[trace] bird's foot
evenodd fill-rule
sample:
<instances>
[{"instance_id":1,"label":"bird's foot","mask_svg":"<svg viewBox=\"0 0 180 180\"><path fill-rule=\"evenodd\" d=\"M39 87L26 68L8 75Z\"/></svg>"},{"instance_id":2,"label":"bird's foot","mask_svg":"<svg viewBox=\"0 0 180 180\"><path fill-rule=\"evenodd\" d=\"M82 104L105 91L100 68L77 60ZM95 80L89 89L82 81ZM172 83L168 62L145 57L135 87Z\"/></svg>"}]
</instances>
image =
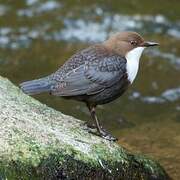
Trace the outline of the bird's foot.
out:
<instances>
[{"instance_id":1,"label":"bird's foot","mask_svg":"<svg viewBox=\"0 0 180 180\"><path fill-rule=\"evenodd\" d=\"M99 136L110 141L117 141L118 139L117 138L113 136L108 132L104 129L100 129L102 130L99 132L98 131Z\"/></svg>"},{"instance_id":2,"label":"bird's foot","mask_svg":"<svg viewBox=\"0 0 180 180\"><path fill-rule=\"evenodd\" d=\"M91 129L96 129L96 125L88 122L87 121L86 126Z\"/></svg>"},{"instance_id":3,"label":"bird's foot","mask_svg":"<svg viewBox=\"0 0 180 180\"><path fill-rule=\"evenodd\" d=\"M111 141L115 141L119 140L115 137L114 137L104 129L100 128L102 129L99 131L96 130L98 129L92 128L87 130L89 131L88 132L101 137L107 140Z\"/></svg>"},{"instance_id":4,"label":"bird's foot","mask_svg":"<svg viewBox=\"0 0 180 180\"><path fill-rule=\"evenodd\" d=\"M90 130L96 130L96 125L91 123L92 122L86 122L82 125L84 125L86 130L92 129Z\"/></svg>"}]
</instances>

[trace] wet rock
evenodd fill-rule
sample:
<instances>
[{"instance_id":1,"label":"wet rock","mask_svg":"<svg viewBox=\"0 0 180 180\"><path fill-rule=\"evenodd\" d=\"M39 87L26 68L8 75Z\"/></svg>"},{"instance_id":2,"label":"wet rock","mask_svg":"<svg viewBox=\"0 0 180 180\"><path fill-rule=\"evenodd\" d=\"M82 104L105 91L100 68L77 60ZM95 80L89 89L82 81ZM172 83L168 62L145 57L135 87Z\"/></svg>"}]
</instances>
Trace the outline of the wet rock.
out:
<instances>
[{"instance_id":1,"label":"wet rock","mask_svg":"<svg viewBox=\"0 0 180 180\"><path fill-rule=\"evenodd\" d=\"M110 142L90 134L87 131L83 130L83 122L72 117L63 114L42 104L36 100L24 94L8 80L0 77L0 160L0 179L63 179L139 179L160 179L165 180L169 178L161 166L156 162L146 157L139 155L134 155L115 143Z\"/></svg>"}]
</instances>

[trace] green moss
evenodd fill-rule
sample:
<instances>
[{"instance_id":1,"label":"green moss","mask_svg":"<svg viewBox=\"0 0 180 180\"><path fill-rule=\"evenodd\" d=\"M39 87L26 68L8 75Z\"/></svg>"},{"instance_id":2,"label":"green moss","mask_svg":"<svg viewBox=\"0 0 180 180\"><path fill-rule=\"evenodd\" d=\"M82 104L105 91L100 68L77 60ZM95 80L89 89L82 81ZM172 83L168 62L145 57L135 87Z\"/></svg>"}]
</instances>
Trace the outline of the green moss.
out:
<instances>
[{"instance_id":1,"label":"green moss","mask_svg":"<svg viewBox=\"0 0 180 180\"><path fill-rule=\"evenodd\" d=\"M126 179L130 177L133 179L168 179L167 175L159 164L143 156L137 155L132 155L127 151L116 144L90 134L84 130L82 122L72 117L63 115L63 114L52 109L32 98L23 94L20 90L7 80L0 77L0 109L3 109L0 115L0 134L0 175L1 179L63 179L112 179L116 178L121 179Z\"/></svg>"}]
</instances>

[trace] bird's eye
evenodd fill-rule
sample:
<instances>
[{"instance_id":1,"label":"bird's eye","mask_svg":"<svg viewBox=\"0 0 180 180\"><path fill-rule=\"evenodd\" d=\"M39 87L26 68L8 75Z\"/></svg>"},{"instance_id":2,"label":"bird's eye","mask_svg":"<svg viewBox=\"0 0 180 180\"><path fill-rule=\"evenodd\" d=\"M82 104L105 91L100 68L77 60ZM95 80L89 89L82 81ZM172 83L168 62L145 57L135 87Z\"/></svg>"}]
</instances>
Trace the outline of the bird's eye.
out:
<instances>
[{"instance_id":1,"label":"bird's eye","mask_svg":"<svg viewBox=\"0 0 180 180\"><path fill-rule=\"evenodd\" d=\"M130 44L134 46L137 46L137 41L130 41Z\"/></svg>"}]
</instances>

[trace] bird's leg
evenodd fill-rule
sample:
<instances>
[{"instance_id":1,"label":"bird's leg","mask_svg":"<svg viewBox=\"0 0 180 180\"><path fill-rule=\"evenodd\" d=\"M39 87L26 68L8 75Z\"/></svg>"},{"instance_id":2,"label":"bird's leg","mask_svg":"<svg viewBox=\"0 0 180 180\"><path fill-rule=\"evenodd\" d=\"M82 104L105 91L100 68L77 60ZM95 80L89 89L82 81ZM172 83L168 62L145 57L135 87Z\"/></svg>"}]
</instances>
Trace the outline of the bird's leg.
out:
<instances>
[{"instance_id":1,"label":"bird's leg","mask_svg":"<svg viewBox=\"0 0 180 180\"><path fill-rule=\"evenodd\" d=\"M112 141L116 141L118 139L114 137L105 130L101 128L101 127L97 118L95 111L95 106L88 106L89 110L91 114L92 119L95 121L97 132L89 131L92 133L102 137L105 139Z\"/></svg>"},{"instance_id":2,"label":"bird's leg","mask_svg":"<svg viewBox=\"0 0 180 180\"><path fill-rule=\"evenodd\" d=\"M93 122L94 120L93 118L91 119L89 119L89 120L85 122L85 125L89 128L93 130L95 129L96 131L96 124L95 126L94 122L93 123L92 120L93 119ZM89 110L90 113L91 110L90 105L87 103L86 104Z\"/></svg>"},{"instance_id":3,"label":"bird's leg","mask_svg":"<svg viewBox=\"0 0 180 180\"><path fill-rule=\"evenodd\" d=\"M89 108L91 115L91 116L94 122L95 122L95 126L96 126L98 132L101 133L101 128L98 120L96 115L95 108L95 107L90 108L92 107Z\"/></svg>"}]
</instances>

